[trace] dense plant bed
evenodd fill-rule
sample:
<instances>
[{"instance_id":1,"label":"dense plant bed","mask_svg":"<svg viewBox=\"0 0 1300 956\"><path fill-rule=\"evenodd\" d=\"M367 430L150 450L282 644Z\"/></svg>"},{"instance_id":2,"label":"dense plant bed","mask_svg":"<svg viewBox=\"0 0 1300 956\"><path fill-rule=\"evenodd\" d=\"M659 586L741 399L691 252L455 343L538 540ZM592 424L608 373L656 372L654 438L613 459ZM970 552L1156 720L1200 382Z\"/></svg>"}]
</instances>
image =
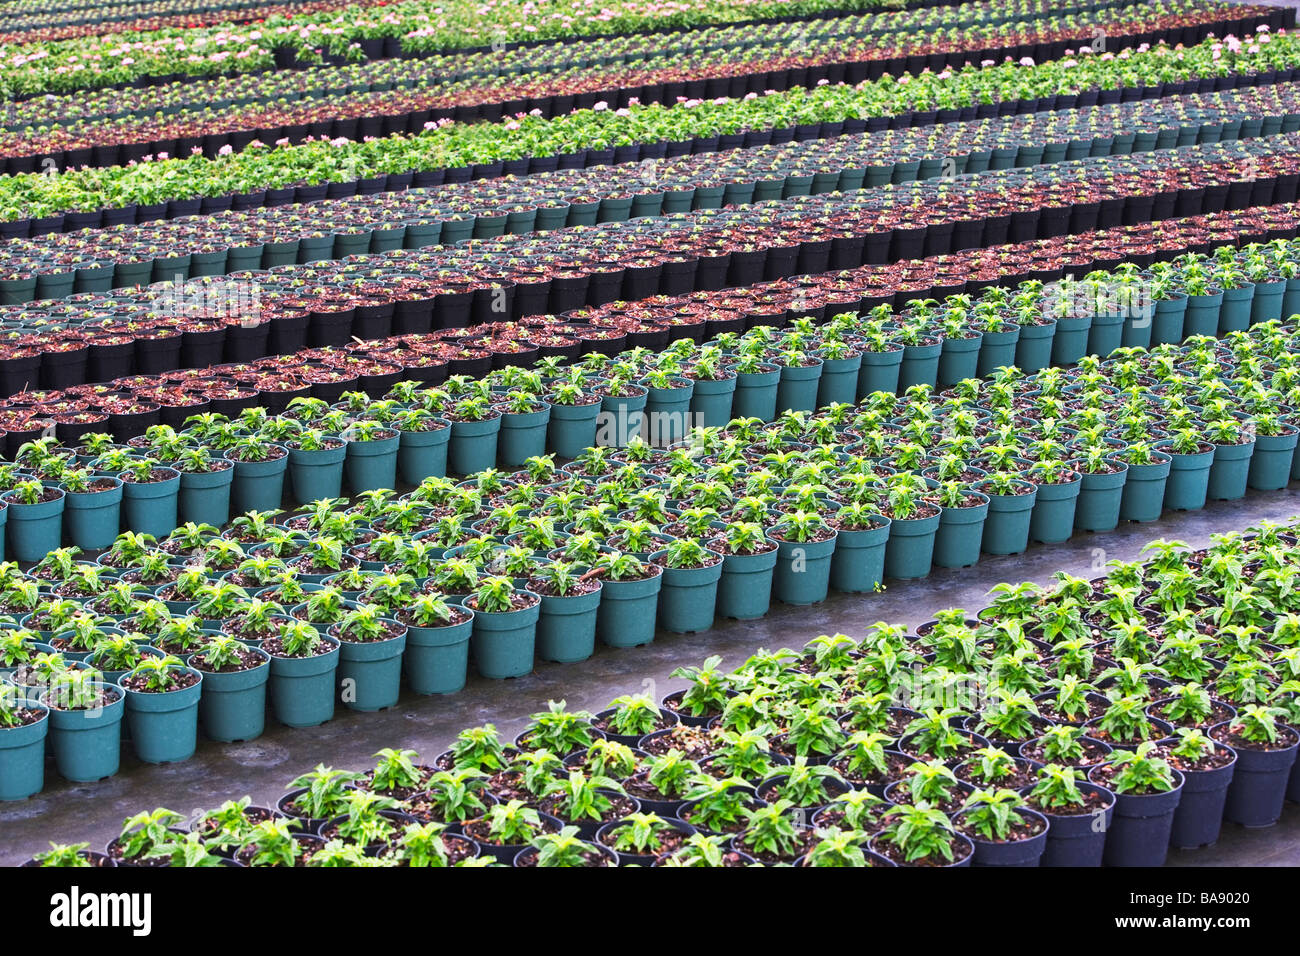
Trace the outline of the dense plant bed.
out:
<instances>
[{"instance_id":1,"label":"dense plant bed","mask_svg":"<svg viewBox=\"0 0 1300 956\"><path fill-rule=\"evenodd\" d=\"M1286 581L1300 562L1294 525L1262 524L1196 551L1178 542L1152 541L1147 561L1117 563L1106 576L1090 580L1061 573L1053 586L1001 584L977 615L952 607L915 630L879 622L860 637L821 635L798 650L759 651L728 675L716 657L674 673L689 685L661 701L624 695L598 716L553 701L509 747L491 723L461 731L447 752L426 764L411 750L381 749L374 769L358 773L321 766L292 781L274 809L256 807L248 796L205 812L184 832L180 815L164 809L131 817L107 850L117 865L215 865L232 857L246 865L465 866L724 866L790 863L803 866L1160 865L1169 848L1214 841L1224 818L1265 826L1279 816L1300 735L1296 600ZM52 848L28 865L87 865L85 843ZM1179 727L1147 717L1155 706L1179 718ZM1232 772L1245 762L1269 772ZM1017 759L1027 749L1045 761Z\"/></svg>"}]
</instances>

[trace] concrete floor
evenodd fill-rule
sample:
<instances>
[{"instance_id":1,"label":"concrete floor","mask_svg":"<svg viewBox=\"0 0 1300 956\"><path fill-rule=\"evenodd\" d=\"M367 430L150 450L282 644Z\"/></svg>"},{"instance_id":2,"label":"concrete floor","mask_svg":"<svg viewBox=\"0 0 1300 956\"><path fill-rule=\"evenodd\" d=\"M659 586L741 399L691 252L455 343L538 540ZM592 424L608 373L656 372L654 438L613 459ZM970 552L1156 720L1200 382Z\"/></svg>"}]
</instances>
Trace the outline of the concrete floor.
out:
<instances>
[{"instance_id":1,"label":"concrete floor","mask_svg":"<svg viewBox=\"0 0 1300 956\"><path fill-rule=\"evenodd\" d=\"M891 584L883 593L867 596L834 595L822 605L804 608L776 605L764 620L724 623L706 634L661 636L649 647L620 650L602 648L588 661L570 665L543 664L529 677L499 683L476 678L457 696L425 698L407 695L389 712L364 714L341 710L335 720L320 728L295 730L274 725L256 742L232 745L203 742L193 760L170 766L142 766L127 757L118 776L93 785L69 785L50 770L45 791L26 802L0 805L0 865L15 865L53 842L90 842L96 850L116 835L123 819L139 810L165 806L185 814L249 793L258 804L269 804L286 790L288 781L321 761L344 768L366 769L380 747L409 747L430 758L443 750L461 728L492 722L511 739L549 699L566 698L570 707L597 710L622 693L646 692L656 699L684 685L668 676L675 667L719 653L729 669L760 648L798 647L819 634L841 632L856 636L877 619L917 625L945 607L981 608L989 588L1001 581L1049 581L1058 569L1093 576L1109 559L1133 560L1146 542L1163 537L1203 547L1213 533L1243 528L1264 517L1280 521L1300 513L1300 489L1252 495L1238 502L1218 502L1201 512L1169 515L1154 524L1128 524L1109 534L1080 535L1061 545L1036 546L1020 556L988 557L972 569L937 572L921 582ZM1281 824L1258 832L1226 824L1221 843L1207 850L1170 853L1173 866L1300 865L1300 806L1289 805Z\"/></svg>"}]
</instances>

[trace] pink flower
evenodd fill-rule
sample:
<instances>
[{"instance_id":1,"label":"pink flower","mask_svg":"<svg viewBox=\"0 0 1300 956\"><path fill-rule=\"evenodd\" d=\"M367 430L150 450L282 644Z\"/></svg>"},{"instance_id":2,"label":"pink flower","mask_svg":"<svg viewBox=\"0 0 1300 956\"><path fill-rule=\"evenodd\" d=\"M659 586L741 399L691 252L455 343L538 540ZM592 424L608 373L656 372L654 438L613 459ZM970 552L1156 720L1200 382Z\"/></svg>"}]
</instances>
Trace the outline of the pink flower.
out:
<instances>
[{"instance_id":1,"label":"pink flower","mask_svg":"<svg viewBox=\"0 0 1300 956\"><path fill-rule=\"evenodd\" d=\"M602 100L595 103L592 108L594 112L600 112L608 110L609 105L606 101Z\"/></svg>"},{"instance_id":2,"label":"pink flower","mask_svg":"<svg viewBox=\"0 0 1300 956\"><path fill-rule=\"evenodd\" d=\"M234 152L232 144L227 143L218 149L218 155L223 156L231 155Z\"/></svg>"}]
</instances>

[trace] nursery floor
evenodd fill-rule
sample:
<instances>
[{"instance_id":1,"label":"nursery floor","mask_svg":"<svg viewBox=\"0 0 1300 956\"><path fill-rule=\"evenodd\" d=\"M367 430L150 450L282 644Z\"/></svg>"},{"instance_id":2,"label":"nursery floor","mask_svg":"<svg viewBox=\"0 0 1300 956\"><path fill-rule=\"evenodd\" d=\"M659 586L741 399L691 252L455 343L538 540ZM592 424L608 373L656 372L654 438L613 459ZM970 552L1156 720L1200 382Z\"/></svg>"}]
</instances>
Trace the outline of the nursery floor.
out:
<instances>
[{"instance_id":1,"label":"nursery floor","mask_svg":"<svg viewBox=\"0 0 1300 956\"><path fill-rule=\"evenodd\" d=\"M1162 537L1182 540L1195 547L1206 545L1211 534L1243 527L1259 519L1285 520L1300 512L1300 490L1251 495L1239 502L1215 503L1200 512L1170 515L1152 524L1128 524L1109 534L1077 536L1064 544L1033 547L1023 555L984 559L974 568L937 572L921 582L896 583L877 595L834 595L824 603L807 609L776 605L766 618L750 622L728 622L706 634L661 636L649 647L620 650L603 649L581 664L544 664L527 677L499 683L475 678L458 696L425 698L408 695L390 712L363 714L342 710L328 725L306 731L274 726L255 742L235 745L202 744L194 759L171 766L143 766L128 758L118 776L94 785L68 785L50 770L45 791L26 802L0 805L0 865L15 865L45 847L47 841L90 842L96 850L115 836L126 815L164 805L183 814L249 793L257 804L268 804L285 791L288 780L322 761L340 767L365 769L381 746L409 747L429 758L442 751L461 728L491 721L510 739L524 727L528 714L544 709L547 699L566 698L571 707L598 710L619 694L643 692L657 698L684 685L668 676L675 667L719 653L730 670L758 648L798 647L817 634L841 632L854 636L879 619L916 626L944 607L982 608L989 588L1000 581L1049 581L1056 570L1091 576L1109 559L1133 560L1146 542ZM1170 853L1172 865L1300 865L1300 806L1289 804L1280 825L1255 832L1227 824L1220 842L1210 849Z\"/></svg>"}]
</instances>

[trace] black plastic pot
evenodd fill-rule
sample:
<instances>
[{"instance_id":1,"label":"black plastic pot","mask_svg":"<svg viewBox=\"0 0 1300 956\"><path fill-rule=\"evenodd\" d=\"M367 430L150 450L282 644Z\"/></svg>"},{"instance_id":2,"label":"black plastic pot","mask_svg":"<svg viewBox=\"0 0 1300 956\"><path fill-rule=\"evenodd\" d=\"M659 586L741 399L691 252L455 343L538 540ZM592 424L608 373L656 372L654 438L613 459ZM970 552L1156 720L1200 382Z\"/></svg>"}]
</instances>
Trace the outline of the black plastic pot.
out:
<instances>
[{"instance_id":1,"label":"black plastic pot","mask_svg":"<svg viewBox=\"0 0 1300 956\"><path fill-rule=\"evenodd\" d=\"M1211 845L1216 842L1220 834L1229 787L1234 777L1237 759L1234 753L1233 761L1224 767L1209 770L1185 772L1183 794L1176 810L1169 843L1176 848L1193 848Z\"/></svg>"},{"instance_id":2,"label":"black plastic pot","mask_svg":"<svg viewBox=\"0 0 1300 956\"><path fill-rule=\"evenodd\" d=\"M1000 842L987 841L978 836L967 835L975 847L971 867L1038 867L1043 856L1051 827L1049 819L1043 814L1028 808L1021 807L1015 811L1023 817L1041 821L1043 829L1035 835L1023 840ZM954 817L954 823L960 825L961 820L969 811L963 810Z\"/></svg>"},{"instance_id":3,"label":"black plastic pot","mask_svg":"<svg viewBox=\"0 0 1300 956\"><path fill-rule=\"evenodd\" d=\"M1184 781L1183 774L1174 770L1176 787L1169 791L1146 794L1117 794L1114 814L1107 833L1103 863L1108 866L1162 866L1166 860L1174 817L1181 798ZM1090 780L1094 778L1098 768L1089 773Z\"/></svg>"},{"instance_id":4,"label":"black plastic pot","mask_svg":"<svg viewBox=\"0 0 1300 956\"><path fill-rule=\"evenodd\" d=\"M656 858L655 854L637 854L614 850L619 866L652 866ZM609 834L615 829L619 827L622 821L612 821L601 826L597 831L593 839L596 844L606 849L613 850L601 842L602 838ZM688 836L698 832L695 827L679 819L668 817L663 820L670 827Z\"/></svg>"},{"instance_id":5,"label":"black plastic pot","mask_svg":"<svg viewBox=\"0 0 1300 956\"><path fill-rule=\"evenodd\" d=\"M1292 768L1295 763L1300 736L1288 729L1284 732L1293 740L1288 748L1268 751L1238 748L1236 768L1227 792L1224 816L1228 820L1249 828L1267 827L1275 824L1280 817ZM1225 732L1232 721L1228 721L1211 728L1210 734L1217 740L1221 739L1215 731Z\"/></svg>"},{"instance_id":6,"label":"black plastic pot","mask_svg":"<svg viewBox=\"0 0 1300 956\"><path fill-rule=\"evenodd\" d=\"M1105 788L1091 783L1079 782L1078 789L1085 794L1096 793L1105 797L1104 810L1079 814L1065 814L1043 813L1050 823L1043 854L1039 865L1045 867L1099 867L1101 863L1115 808L1115 795Z\"/></svg>"}]
</instances>

